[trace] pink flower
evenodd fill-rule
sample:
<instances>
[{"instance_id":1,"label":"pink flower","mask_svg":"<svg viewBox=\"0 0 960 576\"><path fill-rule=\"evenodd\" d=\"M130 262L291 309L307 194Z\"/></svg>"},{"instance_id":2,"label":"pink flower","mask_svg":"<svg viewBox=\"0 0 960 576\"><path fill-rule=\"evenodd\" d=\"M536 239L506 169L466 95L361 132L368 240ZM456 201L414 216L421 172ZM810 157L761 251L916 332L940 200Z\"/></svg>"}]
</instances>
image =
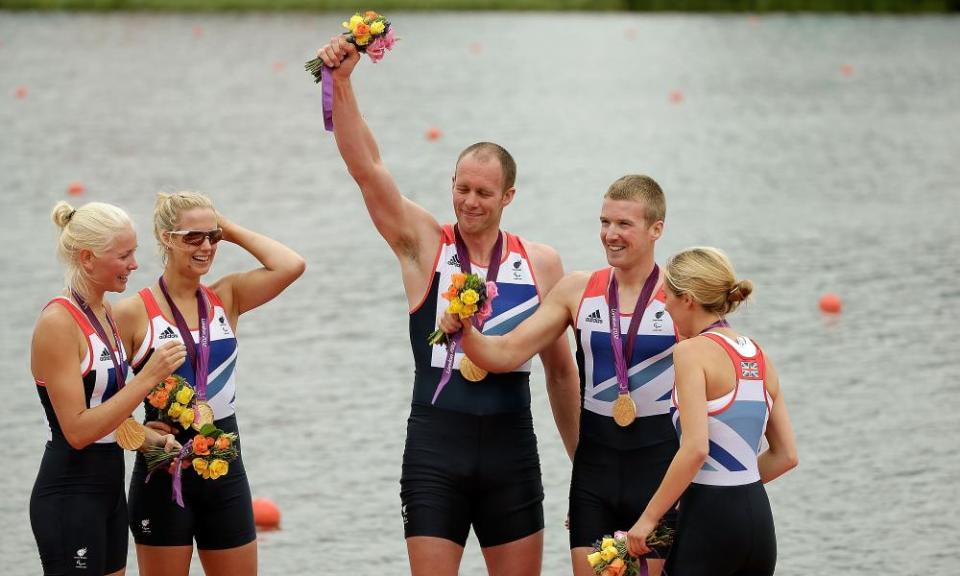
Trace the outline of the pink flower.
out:
<instances>
[{"instance_id":1,"label":"pink flower","mask_svg":"<svg viewBox=\"0 0 960 576\"><path fill-rule=\"evenodd\" d=\"M482 306L478 313L480 319L484 321L488 319L492 314L492 303L489 296Z\"/></svg>"},{"instance_id":2,"label":"pink flower","mask_svg":"<svg viewBox=\"0 0 960 576\"><path fill-rule=\"evenodd\" d=\"M395 39L392 27L387 33L376 38L366 47L366 53L374 63L379 62L384 56L386 50L391 50L395 42Z\"/></svg>"},{"instance_id":3,"label":"pink flower","mask_svg":"<svg viewBox=\"0 0 960 576\"><path fill-rule=\"evenodd\" d=\"M392 49L396 41L393 29L391 27L383 37L384 41L384 47L388 50Z\"/></svg>"},{"instance_id":4,"label":"pink flower","mask_svg":"<svg viewBox=\"0 0 960 576\"><path fill-rule=\"evenodd\" d=\"M619 540L623 540L627 539L628 535L628 533L624 531L615 531L613 538Z\"/></svg>"},{"instance_id":5,"label":"pink flower","mask_svg":"<svg viewBox=\"0 0 960 576\"><path fill-rule=\"evenodd\" d=\"M485 288L487 302L492 301L498 294L497 286L495 282L487 282Z\"/></svg>"}]
</instances>

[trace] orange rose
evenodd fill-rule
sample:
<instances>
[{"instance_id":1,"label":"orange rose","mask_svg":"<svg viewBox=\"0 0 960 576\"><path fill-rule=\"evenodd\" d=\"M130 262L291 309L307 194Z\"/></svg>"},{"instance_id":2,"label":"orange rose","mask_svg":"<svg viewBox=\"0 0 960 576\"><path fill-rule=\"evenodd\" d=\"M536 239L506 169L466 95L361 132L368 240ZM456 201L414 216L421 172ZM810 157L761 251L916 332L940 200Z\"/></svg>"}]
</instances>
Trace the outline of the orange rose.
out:
<instances>
[{"instance_id":1,"label":"orange rose","mask_svg":"<svg viewBox=\"0 0 960 576\"><path fill-rule=\"evenodd\" d=\"M626 566L623 560L619 558L617 558L611 562L604 571L603 574L605 576L622 576L625 572Z\"/></svg>"},{"instance_id":2,"label":"orange rose","mask_svg":"<svg viewBox=\"0 0 960 576\"><path fill-rule=\"evenodd\" d=\"M198 435L194 437L193 446L193 451L195 455L205 456L210 454L209 450L210 444L208 444L207 440L212 440L202 435Z\"/></svg>"},{"instance_id":3,"label":"orange rose","mask_svg":"<svg viewBox=\"0 0 960 576\"><path fill-rule=\"evenodd\" d=\"M367 20L372 20L376 19L379 15L374 11L367 11L363 17Z\"/></svg>"},{"instance_id":4,"label":"orange rose","mask_svg":"<svg viewBox=\"0 0 960 576\"><path fill-rule=\"evenodd\" d=\"M177 379L172 376L169 376L164 380L163 385L165 390L172 391L176 387L177 383Z\"/></svg>"},{"instance_id":5,"label":"orange rose","mask_svg":"<svg viewBox=\"0 0 960 576\"><path fill-rule=\"evenodd\" d=\"M466 279L466 275L462 273L454 273L451 279L452 285L456 288L459 294L459 290L463 288Z\"/></svg>"},{"instance_id":6,"label":"orange rose","mask_svg":"<svg viewBox=\"0 0 960 576\"><path fill-rule=\"evenodd\" d=\"M165 390L160 390L154 393L156 394L155 399L156 403L152 402L151 403L154 407L161 408L166 407L169 397L169 393Z\"/></svg>"},{"instance_id":7,"label":"orange rose","mask_svg":"<svg viewBox=\"0 0 960 576\"><path fill-rule=\"evenodd\" d=\"M370 35L370 29L368 24L364 23L359 23L354 30L353 33L355 37L362 37Z\"/></svg>"},{"instance_id":8,"label":"orange rose","mask_svg":"<svg viewBox=\"0 0 960 576\"><path fill-rule=\"evenodd\" d=\"M451 286L447 292L443 294L443 298L449 301L457 297L459 293L458 289L454 286Z\"/></svg>"},{"instance_id":9,"label":"orange rose","mask_svg":"<svg viewBox=\"0 0 960 576\"><path fill-rule=\"evenodd\" d=\"M222 435L218 437L215 443L215 448L218 450L222 450L226 449L230 447L230 439L226 435Z\"/></svg>"},{"instance_id":10,"label":"orange rose","mask_svg":"<svg viewBox=\"0 0 960 576\"><path fill-rule=\"evenodd\" d=\"M148 401L153 408L161 409L165 406L165 402L161 402L159 398L159 392L155 392L148 395Z\"/></svg>"}]
</instances>

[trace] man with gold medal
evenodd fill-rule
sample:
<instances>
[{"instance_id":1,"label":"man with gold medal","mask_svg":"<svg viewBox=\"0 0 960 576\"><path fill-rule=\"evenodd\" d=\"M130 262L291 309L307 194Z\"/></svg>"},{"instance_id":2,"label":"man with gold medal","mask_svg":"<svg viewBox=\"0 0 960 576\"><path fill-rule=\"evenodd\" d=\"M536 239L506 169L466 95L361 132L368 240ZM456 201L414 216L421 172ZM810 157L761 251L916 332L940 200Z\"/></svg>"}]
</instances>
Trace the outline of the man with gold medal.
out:
<instances>
[{"instance_id":1,"label":"man with gold medal","mask_svg":"<svg viewBox=\"0 0 960 576\"><path fill-rule=\"evenodd\" d=\"M450 334L463 329L461 345L475 364L495 374L513 369L572 326L576 333L577 356L581 377L580 431L571 480L569 515L571 554L575 576L589 576L594 573L586 558L598 538L631 527L659 485L679 445L669 414L673 377L672 351L677 336L666 308L661 278L653 250L664 229L665 201L661 187L648 176L628 175L613 182L604 197L600 217L600 237L609 266L593 272L575 272L564 277L532 316L504 336L492 336L486 328L482 334L449 313L442 318L441 328ZM650 574L659 575L667 550L658 549L649 564ZM663 521L672 525L676 517L669 515Z\"/></svg>"},{"instance_id":2,"label":"man with gold medal","mask_svg":"<svg viewBox=\"0 0 960 576\"><path fill-rule=\"evenodd\" d=\"M447 306L439 293L450 285L452 274L470 271L485 279L495 278L499 294L482 330L495 334L505 333L533 312L563 273L560 258L550 246L527 241L500 229L502 211L514 200L516 165L507 150L485 141L464 149L455 163L451 189L456 224L443 226L431 213L405 197L384 164L372 133L360 113L350 79L359 58L356 48L338 36L317 53L331 68L334 133L341 156L357 184L374 226L392 249L399 262L409 308L410 336L416 370L401 481L401 511L411 569L413 575L456 576L469 531L474 530L490 573L540 573L543 542L543 492L538 453L530 412L529 365L526 361L508 373L486 374L465 360L461 351L448 355L447 347L426 342ZM558 333L541 351L551 403L560 433L571 456L576 441L578 404L576 367L565 335ZM448 381L440 388L445 370Z\"/></svg>"}]
</instances>

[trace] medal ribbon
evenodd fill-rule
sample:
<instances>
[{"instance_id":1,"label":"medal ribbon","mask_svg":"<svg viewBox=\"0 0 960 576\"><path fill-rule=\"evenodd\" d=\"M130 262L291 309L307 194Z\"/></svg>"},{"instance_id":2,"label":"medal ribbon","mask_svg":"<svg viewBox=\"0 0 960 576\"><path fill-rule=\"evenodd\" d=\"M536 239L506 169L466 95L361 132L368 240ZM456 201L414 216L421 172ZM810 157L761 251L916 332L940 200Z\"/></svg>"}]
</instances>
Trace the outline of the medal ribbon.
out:
<instances>
[{"instance_id":1,"label":"medal ribbon","mask_svg":"<svg viewBox=\"0 0 960 576\"><path fill-rule=\"evenodd\" d=\"M442 375L431 403L435 404L440 393L451 378L456 351L462 337L462 331L458 331L448 345ZM503 234L498 231L498 236L492 251L486 274L486 282L496 282L500 266L500 261L502 257L503 241ZM456 250L461 272L468 274L473 273L468 249L460 234L458 224L454 228ZM477 330L481 331L484 321L475 315L469 319Z\"/></svg>"},{"instance_id":2,"label":"medal ribbon","mask_svg":"<svg viewBox=\"0 0 960 576\"><path fill-rule=\"evenodd\" d=\"M110 342L105 330L97 317L90 307L79 293L75 290L71 289L72 296L86 316L99 337L110 352L111 361L114 367L115 380L119 391L125 384L125 371L121 369L123 357L119 362L117 356L122 354L122 346L118 331L111 316L104 306L104 313L114 338L114 343ZM113 348L114 345L118 348L115 354Z\"/></svg>"},{"instance_id":3,"label":"medal ribbon","mask_svg":"<svg viewBox=\"0 0 960 576\"><path fill-rule=\"evenodd\" d=\"M333 116L333 76L332 78L333 69L324 64L322 74L322 105L325 131L334 131Z\"/></svg>"},{"instance_id":4,"label":"medal ribbon","mask_svg":"<svg viewBox=\"0 0 960 576\"><path fill-rule=\"evenodd\" d=\"M203 292L202 288L198 287L196 293L198 310L199 332L199 343L195 343L188 325L169 293L162 275L159 280L159 286L170 308L187 351L188 358L194 370L195 380L194 384L197 401L206 401L206 387L208 375L209 351L210 346L206 296ZM199 410L195 410L194 422L199 421Z\"/></svg>"},{"instance_id":5,"label":"medal ribbon","mask_svg":"<svg viewBox=\"0 0 960 576\"><path fill-rule=\"evenodd\" d=\"M619 394L624 395L629 394L628 368L633 356L633 346L638 328L659 276L659 268L655 262L653 269L644 284L634 309L629 326L625 352L621 339L618 285L615 273L611 273L611 279L608 292L608 303L611 327L611 342L613 350L616 375L618 384Z\"/></svg>"},{"instance_id":6,"label":"medal ribbon","mask_svg":"<svg viewBox=\"0 0 960 576\"><path fill-rule=\"evenodd\" d=\"M722 318L717 321L711 324L700 331L698 335L709 331L714 328L722 328L730 326L728 322Z\"/></svg>"}]
</instances>

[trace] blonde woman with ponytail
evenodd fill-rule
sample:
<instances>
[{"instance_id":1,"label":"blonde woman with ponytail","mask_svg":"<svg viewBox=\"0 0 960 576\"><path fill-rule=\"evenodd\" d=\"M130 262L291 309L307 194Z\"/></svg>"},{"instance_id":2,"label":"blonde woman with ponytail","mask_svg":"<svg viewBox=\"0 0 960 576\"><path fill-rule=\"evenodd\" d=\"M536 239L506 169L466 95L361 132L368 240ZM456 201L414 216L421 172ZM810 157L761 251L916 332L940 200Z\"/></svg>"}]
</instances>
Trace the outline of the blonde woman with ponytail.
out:
<instances>
[{"instance_id":1,"label":"blonde woman with ponytail","mask_svg":"<svg viewBox=\"0 0 960 576\"><path fill-rule=\"evenodd\" d=\"M763 485L798 465L794 436L776 369L755 342L735 331L725 320L753 291L752 281L737 279L728 258L716 248L700 247L685 250L670 258L665 269L666 307L682 337L686 337L674 348L675 384L673 396L673 420L680 436L680 447L660 486L629 534L629 548L635 555L647 552L645 540L663 515L680 499L678 531L664 571L671 576L756 576L773 574L776 561L776 541L772 515ZM761 438L766 437L769 448L761 452Z\"/></svg>"},{"instance_id":2,"label":"blonde woman with ponytail","mask_svg":"<svg viewBox=\"0 0 960 576\"><path fill-rule=\"evenodd\" d=\"M236 330L240 315L273 299L304 272L305 262L296 252L274 240L240 226L218 213L209 198L193 191L158 195L154 213L154 230L164 267L160 280L118 305L118 319L132 355L132 369L138 373L167 341L186 343L189 359L176 371L196 389L195 410L225 432L240 432L235 414L237 345ZM205 574L240 576L257 574L257 552L250 491L241 453L230 465L226 475L211 481L191 472L182 475L182 506L171 500L171 475L164 473L153 474L147 484L145 459L138 457L131 480L129 521L136 542L140 575L187 576L195 542ZM206 286L201 280L211 270L220 241L234 243L255 257L262 266L246 272L229 274ZM157 410L145 402L146 420L157 421ZM182 444L195 435L195 431L176 429ZM165 427L158 422L150 422L149 426Z\"/></svg>"},{"instance_id":3,"label":"blonde woman with ponytail","mask_svg":"<svg viewBox=\"0 0 960 576\"><path fill-rule=\"evenodd\" d=\"M31 352L31 368L50 433L30 499L30 517L45 574L123 574L127 556L126 498L124 492L124 460L118 439L128 448L159 445L172 449L178 447L174 439L128 422L131 414L155 384L173 372L187 356L184 347L173 342L159 350L136 378L126 378L127 356L104 295L125 290L129 274L136 269L136 235L127 214L117 206L93 202L76 209L62 201L53 208L52 219L60 230L56 252L65 265L65 290L45 306L34 329Z\"/></svg>"}]
</instances>

